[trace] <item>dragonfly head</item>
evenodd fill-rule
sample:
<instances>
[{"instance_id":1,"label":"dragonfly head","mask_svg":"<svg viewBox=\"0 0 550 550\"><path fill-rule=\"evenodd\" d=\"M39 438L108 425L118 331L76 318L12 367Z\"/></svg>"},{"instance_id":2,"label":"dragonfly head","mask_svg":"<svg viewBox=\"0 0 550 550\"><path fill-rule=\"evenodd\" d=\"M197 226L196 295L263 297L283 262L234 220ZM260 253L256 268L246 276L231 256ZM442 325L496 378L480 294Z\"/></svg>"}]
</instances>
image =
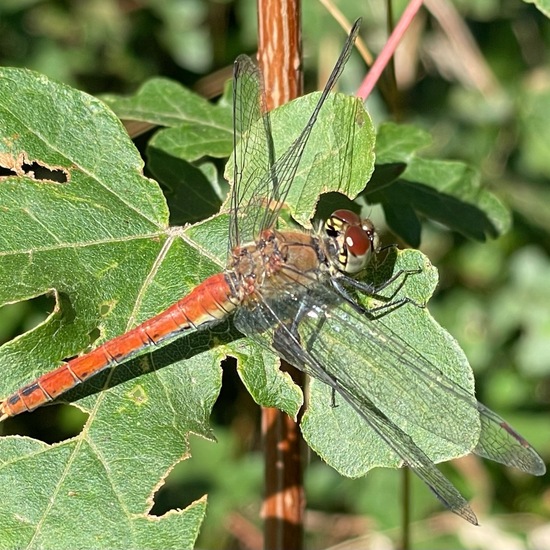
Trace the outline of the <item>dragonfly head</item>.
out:
<instances>
[{"instance_id":1,"label":"dragonfly head","mask_svg":"<svg viewBox=\"0 0 550 550\"><path fill-rule=\"evenodd\" d=\"M358 273L367 265L373 253L376 253L379 247L379 239L372 222L368 219L362 219L352 211L342 209L334 211L326 222L324 228L326 234L333 246L331 247L333 251L331 259L340 271L350 274Z\"/></svg>"}]
</instances>

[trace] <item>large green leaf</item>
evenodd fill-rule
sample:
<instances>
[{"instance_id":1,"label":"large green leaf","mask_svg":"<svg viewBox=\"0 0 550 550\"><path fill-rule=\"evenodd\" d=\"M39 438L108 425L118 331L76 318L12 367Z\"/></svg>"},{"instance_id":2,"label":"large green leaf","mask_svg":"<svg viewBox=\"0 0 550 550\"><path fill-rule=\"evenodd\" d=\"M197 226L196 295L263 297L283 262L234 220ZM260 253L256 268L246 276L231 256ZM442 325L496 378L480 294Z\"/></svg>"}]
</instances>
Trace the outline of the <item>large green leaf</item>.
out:
<instances>
[{"instance_id":1,"label":"large green leaf","mask_svg":"<svg viewBox=\"0 0 550 550\"><path fill-rule=\"evenodd\" d=\"M408 250L391 255L369 279L382 281L399 272L409 273L384 290L383 294L393 303L406 296L414 302L382 312L373 319L364 319L350 311L344 317L326 322L318 339L328 349L323 353L334 358L326 363L341 383L351 377L354 385L363 390L383 413L408 434L430 459L437 463L469 453L477 442L480 434L479 415L472 405L440 391L436 382L439 370L474 396L473 375L465 356L455 340L435 322L423 304L429 299L438 282L437 271L419 251ZM396 467L402 464L402 457L397 456L353 408L337 396L336 408L330 388L314 380L311 384L311 401L303 421L303 430L307 441L329 464L345 475L355 477L363 475L375 466ZM405 364L400 358L406 352L405 342L431 363L433 372L415 370L422 365ZM369 297L363 302L368 308L381 304ZM346 376L340 371L343 366L348 370ZM311 344L314 353L319 345ZM413 273L421 267L422 273ZM447 414L451 407L453 415Z\"/></svg>"},{"instance_id":2,"label":"large green leaf","mask_svg":"<svg viewBox=\"0 0 550 550\"><path fill-rule=\"evenodd\" d=\"M4 69L0 78L1 163L15 175L4 179L0 191L3 234L0 269L1 303L11 303L54 291L58 304L47 320L33 330L3 346L0 361L3 373L0 392L6 394L67 358L125 330L167 306L220 266L168 228L166 203L156 183L142 176L142 162L117 118L100 101L27 71ZM194 358L196 354L208 349L211 336L165 349L116 369L108 380L103 377L75 390L73 398L92 393L77 403L89 416L83 432L74 439L50 446L19 438L0 439L2 462L0 477L9 491L2 503L0 547L21 547L192 548L205 508L204 500L161 519L147 515L153 494L171 467L188 454L187 433L193 432L212 439L207 420L221 383L219 360L224 354L223 347ZM40 166L64 175L65 182L55 182ZM116 384L138 373L148 373L126 384ZM110 392L96 393L105 384L115 386Z\"/></svg>"},{"instance_id":3,"label":"large green leaf","mask_svg":"<svg viewBox=\"0 0 550 550\"><path fill-rule=\"evenodd\" d=\"M207 277L223 268L227 251L227 215L222 215L184 229L169 227L167 203L155 182L142 176L142 162L118 119L98 100L25 70L3 69L0 75L0 164L9 171L0 188L1 220L0 303L13 303L53 292L57 307L42 324L1 347L0 395L6 395L69 358L125 331L167 307ZM10 493L2 502L0 548L21 545L31 548L51 546L109 548L126 547L173 548L191 547L204 511L204 501L159 519L148 515L154 492L173 465L188 454L187 438L190 431L212 439L207 417L221 386L220 360L229 353L238 357L242 377L258 403L277 406L295 416L303 398L287 376L280 374L273 358L237 340L226 324L218 329L190 336L132 360L79 386L66 396L89 416L81 434L51 447L25 438L2 438L0 477ZM308 148L300 169L305 179L315 161L317 171L329 173L331 157ZM372 126L365 114L364 129L367 161L362 164L357 179L366 182L372 169ZM312 212L318 192L340 187L339 180L307 182L315 188L300 201L303 209ZM298 127L277 122L273 116L276 135L298 133ZM295 116L308 117L312 100L294 103ZM311 143L326 143L326 136L314 136Z\"/></svg>"},{"instance_id":4,"label":"large green leaf","mask_svg":"<svg viewBox=\"0 0 550 550\"><path fill-rule=\"evenodd\" d=\"M472 239L483 240L488 236L494 238L507 231L511 222L510 213L498 197L482 186L478 172L462 162L425 159L417 156L417 151L431 143L431 138L426 132L413 126L385 123L380 126L377 137L376 150L377 165L372 181L365 193L368 203L382 203L388 223L395 232L413 247L420 245L420 216L437 221Z\"/></svg>"}]
</instances>

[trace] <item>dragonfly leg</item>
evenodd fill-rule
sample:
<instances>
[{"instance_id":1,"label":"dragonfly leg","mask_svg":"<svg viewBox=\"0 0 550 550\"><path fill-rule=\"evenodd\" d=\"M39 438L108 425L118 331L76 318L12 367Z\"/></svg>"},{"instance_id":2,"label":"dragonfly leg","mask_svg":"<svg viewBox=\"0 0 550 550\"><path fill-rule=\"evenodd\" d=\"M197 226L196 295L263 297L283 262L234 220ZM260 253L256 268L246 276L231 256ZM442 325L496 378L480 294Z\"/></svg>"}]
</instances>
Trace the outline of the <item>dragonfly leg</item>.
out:
<instances>
[{"instance_id":1,"label":"dragonfly leg","mask_svg":"<svg viewBox=\"0 0 550 550\"><path fill-rule=\"evenodd\" d=\"M341 279L347 284L365 293L375 297L379 297L391 301L399 292L405 283L408 277L412 275L416 275L422 273L422 268L417 268L415 269L400 269L388 279L379 285L375 286L371 284L360 281L346 275L342 275L339 279ZM396 289L388 296L379 296L381 292L400 278L403 280L398 284Z\"/></svg>"},{"instance_id":2,"label":"dragonfly leg","mask_svg":"<svg viewBox=\"0 0 550 550\"><path fill-rule=\"evenodd\" d=\"M285 360L300 370L303 370L300 365L296 363L296 358L300 358L304 353L304 347L302 347L302 340L298 330L299 325L303 318L308 314L309 308L307 299L301 301L291 322L281 323L274 332L273 337L272 346L277 353ZM333 375L324 372L322 376L317 376L326 384L331 387L331 407L337 407L336 398L336 391L338 391L339 383L337 378ZM316 337L313 333L311 337L305 344L306 353L310 353ZM318 320L318 330L321 331L326 319L321 315Z\"/></svg>"},{"instance_id":3,"label":"dragonfly leg","mask_svg":"<svg viewBox=\"0 0 550 550\"><path fill-rule=\"evenodd\" d=\"M390 312L403 306L403 305L410 304L416 307L420 308L424 308L425 304L421 304L408 297L403 298L398 300L394 300L380 305L369 308L364 308L364 310L372 319L376 319L385 315Z\"/></svg>"},{"instance_id":4,"label":"dragonfly leg","mask_svg":"<svg viewBox=\"0 0 550 550\"><path fill-rule=\"evenodd\" d=\"M397 292L392 294L390 297L383 297L388 301L378 306L368 308L363 306L358 303L354 296L352 296L342 283L352 281L352 279L346 277L346 281L342 281L342 278L331 280L332 285L341 297L358 312L367 316L372 319L378 318L407 304L411 304L419 308L424 308L425 305L419 303L408 297L401 298L397 300L392 299ZM354 288L358 288L358 287L353 284ZM359 290L363 290L360 286ZM373 296L375 294L368 293ZM399 290L402 285L400 285Z\"/></svg>"}]
</instances>

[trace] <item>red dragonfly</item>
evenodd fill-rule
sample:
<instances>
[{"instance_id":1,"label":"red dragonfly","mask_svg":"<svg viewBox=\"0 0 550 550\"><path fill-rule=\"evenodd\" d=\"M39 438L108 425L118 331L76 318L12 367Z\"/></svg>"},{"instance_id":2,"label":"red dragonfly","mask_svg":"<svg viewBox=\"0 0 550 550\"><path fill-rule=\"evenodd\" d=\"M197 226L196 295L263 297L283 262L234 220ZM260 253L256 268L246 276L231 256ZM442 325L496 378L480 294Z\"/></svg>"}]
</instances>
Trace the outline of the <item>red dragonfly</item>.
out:
<instances>
[{"instance_id":1,"label":"red dragonfly","mask_svg":"<svg viewBox=\"0 0 550 550\"><path fill-rule=\"evenodd\" d=\"M324 383L353 408L368 428L384 441L391 451L425 482L446 507L476 525L476 515L455 487L441 474L413 434L423 430L462 449L536 475L545 473L545 464L529 444L495 413L477 401L474 396L384 323L384 307L368 310L357 298L359 294L370 296L400 277L407 277L415 272L398 272L378 289L353 277L364 269L379 248L377 234L371 222L347 210L336 210L318 233L276 230L277 216L289 192L309 137L321 110L350 55L359 27L356 22L315 108L301 134L276 161L271 138L269 116L263 112L264 99L259 71L247 56L239 56L234 66L234 184L231 197L230 252L226 271L210 277L170 308L88 353L71 360L13 393L0 403L1 420L41 406L106 368L112 367L153 346L196 329L205 329L233 314L236 327L247 336L273 350L285 360ZM252 155L265 161L245 173L246 163ZM390 310L410 303L408 299L389 302Z\"/></svg>"}]
</instances>

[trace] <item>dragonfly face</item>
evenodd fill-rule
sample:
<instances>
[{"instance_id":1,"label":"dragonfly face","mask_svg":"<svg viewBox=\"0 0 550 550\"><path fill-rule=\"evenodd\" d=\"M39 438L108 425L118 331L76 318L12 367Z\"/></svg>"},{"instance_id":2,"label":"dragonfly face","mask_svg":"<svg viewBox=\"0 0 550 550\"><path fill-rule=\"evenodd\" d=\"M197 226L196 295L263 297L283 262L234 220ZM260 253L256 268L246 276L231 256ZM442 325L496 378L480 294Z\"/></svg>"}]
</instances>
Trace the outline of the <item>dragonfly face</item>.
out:
<instances>
[{"instance_id":1,"label":"dragonfly face","mask_svg":"<svg viewBox=\"0 0 550 550\"><path fill-rule=\"evenodd\" d=\"M329 241L329 254L331 262L339 271L349 274L355 274L362 270L370 260L372 254L378 250L379 244L379 239L372 222L368 219L362 219L352 211L341 209L335 211L325 223L324 230Z\"/></svg>"}]
</instances>

